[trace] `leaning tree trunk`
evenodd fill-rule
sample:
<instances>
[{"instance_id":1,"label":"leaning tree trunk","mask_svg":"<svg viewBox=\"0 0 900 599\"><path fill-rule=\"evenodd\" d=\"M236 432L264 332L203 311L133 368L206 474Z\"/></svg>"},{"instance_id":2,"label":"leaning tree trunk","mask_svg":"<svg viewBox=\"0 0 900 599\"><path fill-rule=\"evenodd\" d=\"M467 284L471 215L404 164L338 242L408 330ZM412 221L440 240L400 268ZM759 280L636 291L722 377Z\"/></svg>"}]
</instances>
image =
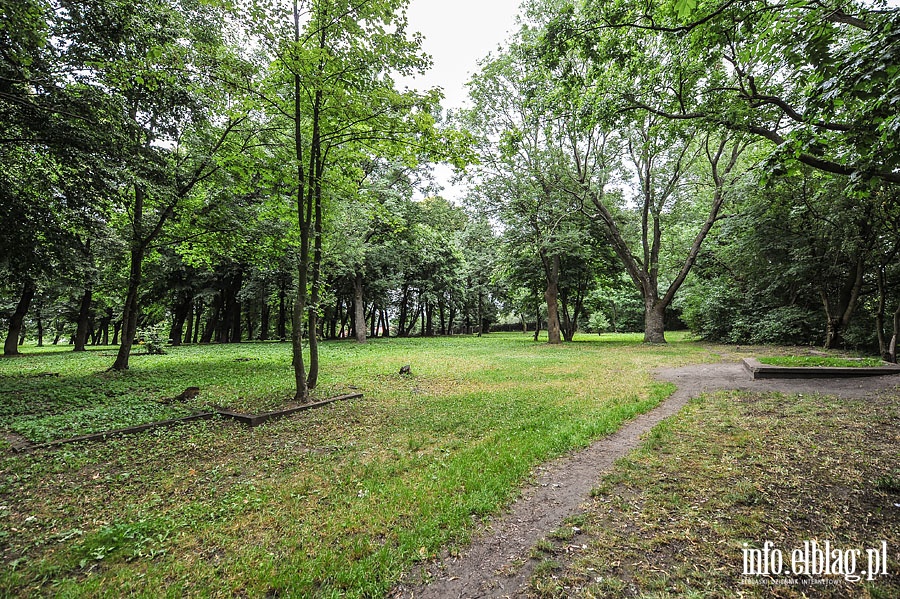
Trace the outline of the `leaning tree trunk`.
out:
<instances>
[{"instance_id":1,"label":"leaning tree trunk","mask_svg":"<svg viewBox=\"0 0 900 599\"><path fill-rule=\"evenodd\" d=\"M363 277L361 272L357 272L354 278L354 328L356 341L359 343L366 343L366 332L365 309L363 291Z\"/></svg>"},{"instance_id":2,"label":"leaning tree trunk","mask_svg":"<svg viewBox=\"0 0 900 599\"><path fill-rule=\"evenodd\" d=\"M836 306L830 299L825 289L821 289L820 293L826 315L826 334L825 349L841 348L844 344L844 333L848 327L857 308L864 281L864 266L863 257L859 256L848 276L838 295Z\"/></svg>"},{"instance_id":3,"label":"leaning tree trunk","mask_svg":"<svg viewBox=\"0 0 900 599\"><path fill-rule=\"evenodd\" d=\"M136 243L131 252L131 265L127 293L122 318L121 341L116 359L111 369L117 371L126 370L129 365L129 358L136 334L139 308L139 291L142 275L143 246Z\"/></svg>"},{"instance_id":4,"label":"leaning tree trunk","mask_svg":"<svg viewBox=\"0 0 900 599\"><path fill-rule=\"evenodd\" d=\"M9 323L8 334L4 346L4 355L8 356L21 355L18 350L19 340L23 327L24 319L36 290L34 282L30 279L26 279L20 299L12 316Z\"/></svg>"}]
</instances>

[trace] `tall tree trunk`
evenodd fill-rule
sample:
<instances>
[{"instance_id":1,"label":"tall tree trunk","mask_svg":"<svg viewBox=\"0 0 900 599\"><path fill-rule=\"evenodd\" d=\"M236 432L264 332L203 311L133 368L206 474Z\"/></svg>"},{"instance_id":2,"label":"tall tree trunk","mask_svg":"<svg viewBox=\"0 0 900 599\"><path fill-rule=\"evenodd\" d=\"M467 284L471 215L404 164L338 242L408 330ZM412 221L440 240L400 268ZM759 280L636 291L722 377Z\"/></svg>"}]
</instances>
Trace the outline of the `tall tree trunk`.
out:
<instances>
[{"instance_id":1,"label":"tall tree trunk","mask_svg":"<svg viewBox=\"0 0 900 599\"><path fill-rule=\"evenodd\" d=\"M126 298L123 310L121 337L121 341L116 359L110 370L122 371L128 368L130 355L136 335L139 311L139 290L142 279L142 263L145 249L143 243L139 238L133 241L130 255L131 261ZM143 200L143 193L138 186L135 190L134 233L135 237L139 236L141 228L140 214L142 210Z\"/></svg>"},{"instance_id":2,"label":"tall tree trunk","mask_svg":"<svg viewBox=\"0 0 900 599\"><path fill-rule=\"evenodd\" d=\"M483 292L479 288L477 303L477 319L478 323L477 328L477 336L481 337L484 331L483 303Z\"/></svg>"},{"instance_id":3,"label":"tall tree trunk","mask_svg":"<svg viewBox=\"0 0 900 599\"><path fill-rule=\"evenodd\" d=\"M420 336L422 337L426 336L426 319L427 303L424 298L421 292L419 297L420 307Z\"/></svg>"},{"instance_id":4,"label":"tall tree trunk","mask_svg":"<svg viewBox=\"0 0 900 599\"><path fill-rule=\"evenodd\" d=\"M38 340L37 347L43 347L44 328L42 315L43 311L43 298L41 298L38 303L36 313L36 321Z\"/></svg>"},{"instance_id":5,"label":"tall tree trunk","mask_svg":"<svg viewBox=\"0 0 900 599\"><path fill-rule=\"evenodd\" d=\"M572 325L572 320L569 313L568 294L562 291L560 295L562 319L562 324L561 328L563 339L567 342L573 341L574 333Z\"/></svg>"},{"instance_id":6,"label":"tall tree trunk","mask_svg":"<svg viewBox=\"0 0 900 599\"><path fill-rule=\"evenodd\" d=\"M271 307L267 298L263 297L261 308L261 312L260 333L259 337L260 341L267 341L269 338L270 318L271 314Z\"/></svg>"},{"instance_id":7,"label":"tall tree trunk","mask_svg":"<svg viewBox=\"0 0 900 599\"><path fill-rule=\"evenodd\" d=\"M353 326L357 343L366 343L366 333L365 308L363 290L363 276L361 272L356 272L354 279L354 322Z\"/></svg>"},{"instance_id":8,"label":"tall tree trunk","mask_svg":"<svg viewBox=\"0 0 900 599\"><path fill-rule=\"evenodd\" d=\"M36 284L28 277L23 286L23 290L15 310L9 322L8 334L4 344L4 355L9 356L20 355L18 349L19 341L23 328L24 319L36 290Z\"/></svg>"},{"instance_id":9,"label":"tall tree trunk","mask_svg":"<svg viewBox=\"0 0 900 599\"><path fill-rule=\"evenodd\" d=\"M453 335L454 333L453 326L454 328L454 322L457 315L456 312L456 308L454 304L451 299L448 306L447 325L447 335Z\"/></svg>"},{"instance_id":10,"label":"tall tree trunk","mask_svg":"<svg viewBox=\"0 0 900 599\"><path fill-rule=\"evenodd\" d=\"M426 323L425 330L426 336L433 337L435 334L433 319L434 305L431 301L426 304Z\"/></svg>"},{"instance_id":11,"label":"tall tree trunk","mask_svg":"<svg viewBox=\"0 0 900 599\"><path fill-rule=\"evenodd\" d=\"M553 344L557 344L561 343L561 331L559 313L558 297L559 293L558 289L558 285L560 269L559 255L555 255L545 260L546 264L547 285L545 293L545 301L547 305L548 317L547 327L548 335L548 343Z\"/></svg>"},{"instance_id":12,"label":"tall tree trunk","mask_svg":"<svg viewBox=\"0 0 900 599\"><path fill-rule=\"evenodd\" d=\"M276 336L281 342L286 341L287 336L286 331L287 314L286 307L286 275L282 274L279 290L279 297L278 312L276 328Z\"/></svg>"},{"instance_id":13,"label":"tall tree trunk","mask_svg":"<svg viewBox=\"0 0 900 599\"><path fill-rule=\"evenodd\" d=\"M101 333L100 344L104 346L109 345L109 327L113 317L113 312L111 308L106 308L104 315L100 320L100 325Z\"/></svg>"},{"instance_id":14,"label":"tall tree trunk","mask_svg":"<svg viewBox=\"0 0 900 599\"><path fill-rule=\"evenodd\" d=\"M253 319L253 311L251 306L247 306L246 313L247 337L247 341L252 341L255 328L255 323Z\"/></svg>"},{"instance_id":15,"label":"tall tree trunk","mask_svg":"<svg viewBox=\"0 0 900 599\"><path fill-rule=\"evenodd\" d=\"M314 197L314 247L312 268L313 272L308 320L310 325L308 333L310 358L309 363L309 371L307 375L307 386L310 391L316 389L319 370L318 334L318 315L320 295L320 280L322 261L323 227L322 202L322 180L324 167L318 142L318 136L317 127L314 133L316 151L312 152L315 158ZM317 99L314 110L318 115L318 108L321 103L321 91L317 90L316 95ZM318 124L318 118L314 116L314 121Z\"/></svg>"},{"instance_id":16,"label":"tall tree trunk","mask_svg":"<svg viewBox=\"0 0 900 599\"><path fill-rule=\"evenodd\" d=\"M185 320L186 326L182 343L190 344L192 340L193 336L194 320L194 303L193 298L189 303L188 313Z\"/></svg>"},{"instance_id":17,"label":"tall tree trunk","mask_svg":"<svg viewBox=\"0 0 900 599\"><path fill-rule=\"evenodd\" d=\"M890 342L888 346L888 361L894 363L898 363L897 347L900 336L900 306L899 304L893 315L893 334Z\"/></svg>"},{"instance_id":18,"label":"tall tree trunk","mask_svg":"<svg viewBox=\"0 0 900 599\"><path fill-rule=\"evenodd\" d=\"M829 299L828 294L824 289L819 290L826 316L826 335L825 348L830 349L842 347L844 343L843 335L850 323L857 307L864 280L864 259L861 254L857 259L838 295L837 306Z\"/></svg>"},{"instance_id":19,"label":"tall tree trunk","mask_svg":"<svg viewBox=\"0 0 900 599\"><path fill-rule=\"evenodd\" d=\"M173 309L173 321L169 336L170 343L174 346L179 346L183 343L184 326L185 322L189 317L193 299L189 289L187 292L183 291L179 292L178 296L178 300ZM190 330L187 336L190 337ZM190 323L187 327L190 329Z\"/></svg>"},{"instance_id":20,"label":"tall tree trunk","mask_svg":"<svg viewBox=\"0 0 900 599\"><path fill-rule=\"evenodd\" d=\"M194 315L194 323L193 336L191 340L191 343L196 345L200 339L201 331L201 325L205 308L205 303L201 298L197 303Z\"/></svg>"},{"instance_id":21,"label":"tall tree trunk","mask_svg":"<svg viewBox=\"0 0 900 599\"><path fill-rule=\"evenodd\" d=\"M877 274L877 279L878 302L876 312L876 329L879 346L879 352L883 359L891 362L888 347L888 343L885 336L884 323L886 308L885 271L884 266L879 266Z\"/></svg>"},{"instance_id":22,"label":"tall tree trunk","mask_svg":"<svg viewBox=\"0 0 900 599\"><path fill-rule=\"evenodd\" d=\"M214 297L209 318L200 339L200 343L206 344L211 342L214 334L218 328L220 317L222 300L221 297L221 292Z\"/></svg>"},{"instance_id":23,"label":"tall tree trunk","mask_svg":"<svg viewBox=\"0 0 900 599\"><path fill-rule=\"evenodd\" d=\"M85 351L87 342L90 306L92 299L92 286L89 282L85 287L81 300L78 317L73 351L80 352Z\"/></svg>"}]
</instances>

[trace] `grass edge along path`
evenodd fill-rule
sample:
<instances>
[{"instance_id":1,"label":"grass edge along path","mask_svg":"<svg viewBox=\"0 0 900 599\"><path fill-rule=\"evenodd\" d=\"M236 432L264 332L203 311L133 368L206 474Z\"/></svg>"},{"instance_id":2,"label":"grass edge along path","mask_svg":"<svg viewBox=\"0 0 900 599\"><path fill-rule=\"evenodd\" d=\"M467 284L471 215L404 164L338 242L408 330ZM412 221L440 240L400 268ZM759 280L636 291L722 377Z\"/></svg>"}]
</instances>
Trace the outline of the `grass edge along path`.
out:
<instances>
[{"instance_id":1,"label":"grass edge along path","mask_svg":"<svg viewBox=\"0 0 900 599\"><path fill-rule=\"evenodd\" d=\"M101 446L73 446L64 453L2 459L1 516L7 535L0 540L0 555L7 566L0 576L0 593L11 596L224 595L338 597L383 596L403 573L446 547L461 546L482 520L510 502L534 466L614 430L625 420L656 405L662 397L653 397L649 371L663 363L709 361L709 354L697 345L643 346L626 337L592 340L560 347L529 343L511 335L481 339L394 340L365 347L339 346L348 359L333 362L333 375L359 383L366 400L333 406L250 430L232 426L220 431L202 422L173 431L114 440ZM413 363L414 377L397 377L392 362Z\"/></svg>"},{"instance_id":2,"label":"grass edge along path","mask_svg":"<svg viewBox=\"0 0 900 599\"><path fill-rule=\"evenodd\" d=\"M896 394L852 400L813 394L794 395L732 391L700 395L676 416L656 426L642 446L621 460L592 493L585 513L571 520L538 546L534 556L539 561L527 595L532 598L569 597L597 598L609 596L646 598L689 597L868 597L876 599L900 596L900 475L896 454L900 407ZM791 552L812 540L823 546L827 539L834 548L861 550L856 575L866 568L866 550L888 545L888 576L850 581L841 576L743 576L743 549L760 548L769 540L785 555L785 567L791 569Z\"/></svg>"}]
</instances>

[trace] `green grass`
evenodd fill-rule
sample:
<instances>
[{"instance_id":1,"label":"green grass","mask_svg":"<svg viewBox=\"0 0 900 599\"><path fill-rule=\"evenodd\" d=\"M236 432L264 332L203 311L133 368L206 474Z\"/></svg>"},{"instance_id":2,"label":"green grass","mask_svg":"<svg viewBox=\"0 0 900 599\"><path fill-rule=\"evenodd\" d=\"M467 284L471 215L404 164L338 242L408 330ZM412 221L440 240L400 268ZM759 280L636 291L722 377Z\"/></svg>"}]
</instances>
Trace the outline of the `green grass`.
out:
<instances>
[{"instance_id":1,"label":"green grass","mask_svg":"<svg viewBox=\"0 0 900 599\"><path fill-rule=\"evenodd\" d=\"M722 392L695 399L675 417L658 425L643 446L622 459L592 493L579 541L588 547L572 555L544 548L540 558L564 561L554 572L536 572L531 585L530 597L635 597L643 599L677 597L889 597L900 597L900 553L900 494L897 443L900 408L897 391L858 400L841 399L813 394L793 395ZM813 576L811 580L828 579L828 584L773 586L747 583L743 573L743 546L760 547L768 540L784 553L785 567L790 569L791 551L809 540L830 541L833 547L863 552L856 574L867 567L865 549L888 544L888 575L872 580L846 581L840 576ZM786 575L775 579L805 577Z\"/></svg>"},{"instance_id":2,"label":"green grass","mask_svg":"<svg viewBox=\"0 0 900 599\"><path fill-rule=\"evenodd\" d=\"M877 367L885 365L880 358L845 358L825 356L775 356L758 358L759 362L769 365L787 367Z\"/></svg>"},{"instance_id":3,"label":"green grass","mask_svg":"<svg viewBox=\"0 0 900 599\"><path fill-rule=\"evenodd\" d=\"M445 548L462 545L479 522L508 503L536 465L617 429L623 421L652 408L672 391L672 386L652 383L652 368L713 360L704 349L670 334L670 346L644 346L633 336L586 337L563 347L531 343L529 335L491 335L483 337L375 340L361 346L351 342L323 343L320 398L358 388L365 398L335 404L250 430L225 421L205 421L112 440L26 454L0 451L0 596L221 596L376 597L385 595L402 575ZM283 405L292 395L289 345L274 342L238 345L172 348L164 356L135 356L127 373L105 372L114 359L109 348L77 354L45 348L20 358L0 360L0 388L4 396L0 425L40 439L85 432L98 417L106 415L105 427L159 418L171 407L156 403L195 385L202 393L181 409L192 410L213 404L257 412ZM396 374L404 363L412 366L412 377Z\"/></svg>"}]
</instances>

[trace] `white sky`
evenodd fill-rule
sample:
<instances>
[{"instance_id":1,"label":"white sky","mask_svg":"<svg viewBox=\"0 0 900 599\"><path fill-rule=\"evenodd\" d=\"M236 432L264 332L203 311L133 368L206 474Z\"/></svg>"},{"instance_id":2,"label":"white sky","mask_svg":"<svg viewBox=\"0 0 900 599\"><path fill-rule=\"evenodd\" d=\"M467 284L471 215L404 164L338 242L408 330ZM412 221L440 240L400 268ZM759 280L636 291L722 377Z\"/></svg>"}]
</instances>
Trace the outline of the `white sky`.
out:
<instances>
[{"instance_id":1,"label":"white sky","mask_svg":"<svg viewBox=\"0 0 900 599\"><path fill-rule=\"evenodd\" d=\"M425 75L412 80L401 79L398 85L421 89L442 87L445 98L441 106L452 109L459 108L466 103L467 93L465 85L478 67L477 62L492 51L516 29L516 18L520 0L455 0L451 2L440 0L411 0L408 11L409 31L419 31L424 35L423 49L433 57L433 68ZM451 184L452 169L439 165L435 169L435 177L444 190L441 195L450 200L459 200L464 190Z\"/></svg>"},{"instance_id":2,"label":"white sky","mask_svg":"<svg viewBox=\"0 0 900 599\"><path fill-rule=\"evenodd\" d=\"M450 2L439 0L411 0L408 11L409 31L420 31L424 37L424 50L433 57L434 65L427 75L412 82L402 82L416 88L442 87L445 95L444 108L458 108L465 102L466 94L465 85L477 68L477 61L496 48L516 27L515 19L520 0L457 0Z\"/></svg>"}]
</instances>

